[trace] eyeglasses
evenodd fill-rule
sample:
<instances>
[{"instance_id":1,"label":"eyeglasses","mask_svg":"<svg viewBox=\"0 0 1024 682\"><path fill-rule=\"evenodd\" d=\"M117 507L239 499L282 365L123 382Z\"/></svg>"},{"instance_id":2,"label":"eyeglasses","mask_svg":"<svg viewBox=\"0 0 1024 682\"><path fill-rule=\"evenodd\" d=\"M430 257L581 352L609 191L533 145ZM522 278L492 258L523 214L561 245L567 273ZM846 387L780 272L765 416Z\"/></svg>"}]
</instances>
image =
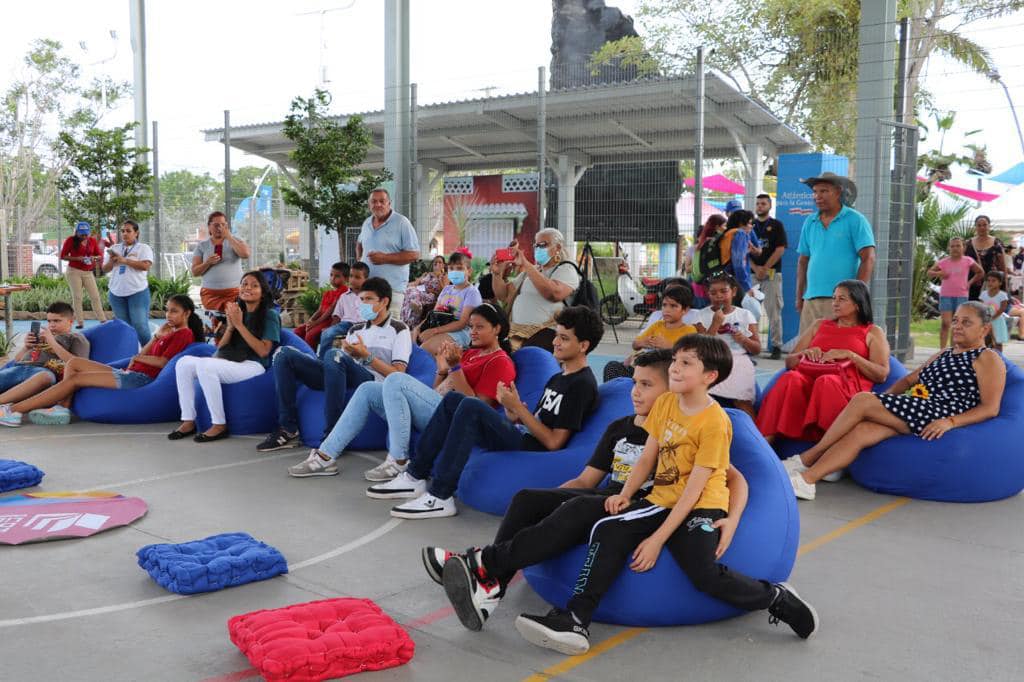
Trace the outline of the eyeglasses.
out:
<instances>
[{"instance_id":1,"label":"eyeglasses","mask_svg":"<svg viewBox=\"0 0 1024 682\"><path fill-rule=\"evenodd\" d=\"M535 249L536 248L546 248L550 245L546 242L538 242L533 245Z\"/></svg>"}]
</instances>

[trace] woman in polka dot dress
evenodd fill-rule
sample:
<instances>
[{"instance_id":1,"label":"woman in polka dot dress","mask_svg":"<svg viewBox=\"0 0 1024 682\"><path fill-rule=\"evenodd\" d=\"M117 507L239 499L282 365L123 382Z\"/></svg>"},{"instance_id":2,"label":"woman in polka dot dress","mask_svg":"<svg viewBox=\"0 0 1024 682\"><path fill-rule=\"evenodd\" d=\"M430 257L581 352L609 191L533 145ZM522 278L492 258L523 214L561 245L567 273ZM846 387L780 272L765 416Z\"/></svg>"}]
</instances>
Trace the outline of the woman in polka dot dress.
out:
<instances>
[{"instance_id":1,"label":"woman in polka dot dress","mask_svg":"<svg viewBox=\"0 0 1024 682\"><path fill-rule=\"evenodd\" d=\"M830 473L846 467L866 448L898 434L915 434L926 440L938 440L947 430L980 422L998 415L1006 377L1005 364L1000 356L986 347L986 339L991 333L992 312L989 306L970 300L957 309L952 320L952 347L937 354L915 371L898 381L883 394L858 393L840 414L818 443L800 455L786 461L794 491L798 498L811 500L815 497L817 481Z\"/></svg>"}]
</instances>

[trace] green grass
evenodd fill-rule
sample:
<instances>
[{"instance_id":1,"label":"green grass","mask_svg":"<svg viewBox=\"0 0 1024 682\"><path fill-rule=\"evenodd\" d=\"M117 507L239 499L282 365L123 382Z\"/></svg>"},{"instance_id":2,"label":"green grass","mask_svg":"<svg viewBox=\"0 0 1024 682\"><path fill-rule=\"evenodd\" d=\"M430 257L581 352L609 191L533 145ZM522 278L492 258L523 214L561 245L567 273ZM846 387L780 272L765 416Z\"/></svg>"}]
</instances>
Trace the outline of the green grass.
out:
<instances>
[{"instance_id":1,"label":"green grass","mask_svg":"<svg viewBox=\"0 0 1024 682\"><path fill-rule=\"evenodd\" d=\"M926 319L911 322L911 334L917 347L938 348L939 342L940 318Z\"/></svg>"}]
</instances>

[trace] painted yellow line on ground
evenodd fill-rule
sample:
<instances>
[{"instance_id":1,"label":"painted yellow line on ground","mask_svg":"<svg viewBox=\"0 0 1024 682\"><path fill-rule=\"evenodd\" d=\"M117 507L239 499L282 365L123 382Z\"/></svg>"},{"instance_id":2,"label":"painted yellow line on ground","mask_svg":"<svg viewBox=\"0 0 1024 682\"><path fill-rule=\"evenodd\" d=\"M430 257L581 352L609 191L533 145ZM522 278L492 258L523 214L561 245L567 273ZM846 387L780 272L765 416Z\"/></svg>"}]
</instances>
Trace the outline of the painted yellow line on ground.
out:
<instances>
[{"instance_id":1,"label":"painted yellow line on ground","mask_svg":"<svg viewBox=\"0 0 1024 682\"><path fill-rule=\"evenodd\" d=\"M585 654L567 659L538 673L525 678L522 682L544 682L571 670L646 631L649 628L628 628L594 646ZM910 502L910 498L898 498L862 516L857 518L822 536L806 543L798 548L798 557L814 550L903 506Z\"/></svg>"}]
</instances>

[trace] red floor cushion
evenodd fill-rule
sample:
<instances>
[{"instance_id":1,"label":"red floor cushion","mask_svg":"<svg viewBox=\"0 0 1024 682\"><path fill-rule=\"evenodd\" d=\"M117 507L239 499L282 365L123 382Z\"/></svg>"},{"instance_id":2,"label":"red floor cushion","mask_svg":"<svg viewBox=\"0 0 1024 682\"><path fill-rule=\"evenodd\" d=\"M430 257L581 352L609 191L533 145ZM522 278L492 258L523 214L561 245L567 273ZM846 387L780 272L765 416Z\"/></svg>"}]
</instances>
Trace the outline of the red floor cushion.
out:
<instances>
[{"instance_id":1,"label":"red floor cushion","mask_svg":"<svg viewBox=\"0 0 1024 682\"><path fill-rule=\"evenodd\" d=\"M295 682L316 681L337 678L364 671L374 671L398 666L411 660L415 647L410 635L370 600L354 598L336 598L305 603L269 610L262 610L232 617L228 622L230 638L266 680Z\"/></svg>"}]
</instances>

